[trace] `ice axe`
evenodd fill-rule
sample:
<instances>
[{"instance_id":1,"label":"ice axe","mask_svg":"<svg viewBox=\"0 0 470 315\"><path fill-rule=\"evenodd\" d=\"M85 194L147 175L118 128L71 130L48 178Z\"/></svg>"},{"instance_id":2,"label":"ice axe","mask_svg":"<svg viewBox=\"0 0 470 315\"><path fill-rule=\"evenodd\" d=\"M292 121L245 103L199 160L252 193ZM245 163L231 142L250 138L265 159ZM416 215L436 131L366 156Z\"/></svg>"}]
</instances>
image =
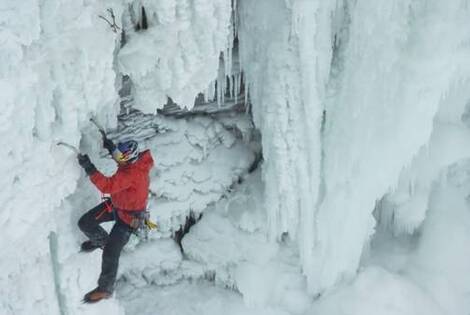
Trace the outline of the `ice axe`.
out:
<instances>
[{"instance_id":1,"label":"ice axe","mask_svg":"<svg viewBox=\"0 0 470 315\"><path fill-rule=\"evenodd\" d=\"M113 154L113 150L114 152L115 147L114 143L109 139L108 138L104 129L93 117L89 119L97 128L101 134L102 135L103 145L109 152L112 157Z\"/></svg>"},{"instance_id":2,"label":"ice axe","mask_svg":"<svg viewBox=\"0 0 470 315\"><path fill-rule=\"evenodd\" d=\"M106 138L106 133L104 129L94 118L90 118L90 120L98 129L102 136L102 137L106 139L107 137Z\"/></svg>"},{"instance_id":3,"label":"ice axe","mask_svg":"<svg viewBox=\"0 0 470 315\"><path fill-rule=\"evenodd\" d=\"M79 151L76 147L65 142L60 141L56 143L58 144L56 145L60 145L70 149L71 150L78 155L80 153Z\"/></svg>"}]
</instances>

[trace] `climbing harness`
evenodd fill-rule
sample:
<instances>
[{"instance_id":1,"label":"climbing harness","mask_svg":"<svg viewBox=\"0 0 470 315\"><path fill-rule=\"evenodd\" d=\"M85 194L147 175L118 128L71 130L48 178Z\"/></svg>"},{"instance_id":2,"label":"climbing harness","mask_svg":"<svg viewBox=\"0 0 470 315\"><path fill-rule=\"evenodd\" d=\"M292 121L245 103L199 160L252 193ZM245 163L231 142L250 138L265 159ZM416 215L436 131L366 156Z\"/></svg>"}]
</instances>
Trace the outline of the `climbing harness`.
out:
<instances>
[{"instance_id":1,"label":"climbing harness","mask_svg":"<svg viewBox=\"0 0 470 315\"><path fill-rule=\"evenodd\" d=\"M133 229L133 233L138 236L140 240L144 241L148 241L148 235L150 231L158 229L158 224L150 220L150 213L148 210L136 211L132 211L120 210L127 213L133 218L129 226ZM106 206L94 218L98 219L106 213L112 213L114 217L114 220L117 220L117 211L119 210L112 206L111 198L102 194L102 199Z\"/></svg>"}]
</instances>

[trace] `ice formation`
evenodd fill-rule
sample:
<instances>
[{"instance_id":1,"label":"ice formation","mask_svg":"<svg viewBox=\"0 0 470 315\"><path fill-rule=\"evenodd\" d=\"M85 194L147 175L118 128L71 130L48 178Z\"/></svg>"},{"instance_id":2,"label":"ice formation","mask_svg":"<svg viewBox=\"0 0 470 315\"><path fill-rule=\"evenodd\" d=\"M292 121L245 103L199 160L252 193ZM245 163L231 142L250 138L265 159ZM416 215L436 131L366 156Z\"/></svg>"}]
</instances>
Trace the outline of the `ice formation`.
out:
<instances>
[{"instance_id":1,"label":"ice formation","mask_svg":"<svg viewBox=\"0 0 470 315\"><path fill-rule=\"evenodd\" d=\"M60 307L57 302L54 282L55 240L58 225L67 222L70 215L62 207L64 199L75 190L80 173L71 154L66 149L55 146L56 141L61 140L79 146L82 128L86 126L90 114L98 115L103 122L116 115L115 99L117 94L115 88L116 73L113 69L113 53L115 46L115 36L95 17L106 9L102 4L83 1L7 1L0 2L0 89L2 96L1 126L2 172L0 199L2 204L0 223L2 227L0 235L3 244L0 281L0 314L57 314Z\"/></svg>"},{"instance_id":2,"label":"ice formation","mask_svg":"<svg viewBox=\"0 0 470 315\"><path fill-rule=\"evenodd\" d=\"M240 6L239 32L241 61L250 87L255 122L263 134L264 178L266 185L266 205L271 236L280 237L285 231L299 242L304 272L308 276L310 292L320 292L346 278L351 278L357 270L363 249L373 232L375 222L372 215L376 202L396 185L401 171L428 142L433 129L433 121L444 98L455 90L451 102L461 107L469 97L463 90L468 74L467 48L469 11L467 1L415 1L347 1L329 2L280 1L241 1ZM420 224L406 222L407 213L402 224ZM414 211L425 211L423 207Z\"/></svg>"},{"instance_id":3,"label":"ice formation","mask_svg":"<svg viewBox=\"0 0 470 315\"><path fill-rule=\"evenodd\" d=\"M268 214L269 236L276 238L287 232L294 238L298 239L304 267L308 270L312 265L316 209L320 199L322 149L321 145L323 112L323 101L328 77L331 54L331 22L327 17L331 14L332 4L303 1L291 4L283 1L240 2L239 34L240 42L240 58L249 85L255 123L262 133L263 154L265 161L263 166L266 189L266 207ZM307 17L316 13L320 18L313 23Z\"/></svg>"},{"instance_id":4,"label":"ice formation","mask_svg":"<svg viewBox=\"0 0 470 315\"><path fill-rule=\"evenodd\" d=\"M92 259L76 256L76 221L80 214L74 199L64 199L75 192L77 186L87 185L86 181L78 180L82 175L72 151L56 145L57 141L65 141L96 157L99 146L98 135L88 120L94 116L107 127L115 126L119 110L118 92L121 82L121 67L125 59L116 57L121 45L121 39L99 15L110 19L106 10L112 8L117 18L116 23L122 27L120 16L125 16L128 9L126 1L91 2L87 1L7 1L0 2L0 40L1 44L0 89L3 99L1 116L2 171L1 212L1 238L5 245L0 262L0 314L32 314L87 313L86 309L77 306L84 291L93 285L95 275L87 268L90 262L99 267L99 256ZM167 59L162 60L173 66L166 74L173 79L163 78L166 83L173 84L173 91L161 89L167 94L176 98L176 87L184 102L189 94L193 97L216 77L219 51L224 49L230 27L230 4L225 1L198 1L197 5L189 6L189 1L178 1L178 6L167 12L158 7L161 24L169 23L177 17L182 19L165 38L172 41L179 34L182 40L179 54L186 54L186 58L179 56L177 51L167 48ZM117 304L109 303L100 309L115 314L121 313ZM179 28L188 29L193 18L200 29L177 32ZM152 112L161 102L161 97L156 96L152 103ZM221 191L228 180L223 177L223 182L218 184ZM198 40L190 42L192 34L201 36ZM220 126L210 132L219 136ZM99 201L91 191L89 200ZM130 37L128 47L132 47L131 42L139 36ZM214 40L213 45L206 45L208 40ZM141 108L150 108L143 101ZM207 154L218 144L213 143ZM197 200L200 207L205 201ZM149 4L149 12L153 15L152 8ZM206 23L210 17L213 23ZM206 72L206 78L200 72Z\"/></svg>"},{"instance_id":5,"label":"ice formation","mask_svg":"<svg viewBox=\"0 0 470 315\"><path fill-rule=\"evenodd\" d=\"M180 0L176 1L136 1L129 9L137 15L144 6L150 21L146 30L135 31L132 16L128 13L124 15L123 23L128 35L125 44L119 52L118 62L121 73L129 75L135 88L136 107L152 113L158 107L162 107L169 97L178 104L191 108L198 93L205 91L209 83L215 79L218 72L219 62L219 56L231 41L233 32L231 21L231 2L224 0L205 0L195 1Z\"/></svg>"},{"instance_id":6,"label":"ice formation","mask_svg":"<svg viewBox=\"0 0 470 315\"><path fill-rule=\"evenodd\" d=\"M223 118L217 119L202 116L184 119L163 118L158 116L135 113L121 118L116 132L109 135L117 140L129 138L137 140L143 147L151 149L155 153L158 163L152 173L153 180L150 186L150 192L151 196L148 207L150 212L158 221L160 225L160 232L168 236L170 232L185 222L185 218L191 214L197 217L211 204L218 201L237 180L243 177L255 161L256 150L241 138L237 138L223 123ZM237 124L251 123L246 115L241 115L232 119L235 124L234 128L238 129ZM114 168L114 163L105 158L102 166L111 173Z\"/></svg>"},{"instance_id":7,"label":"ice formation","mask_svg":"<svg viewBox=\"0 0 470 315\"><path fill-rule=\"evenodd\" d=\"M104 2L77 0L3 0L0 4L0 90L3 102L0 118L2 157L0 289L0 314L132 314L136 311L152 313L155 302L167 313L189 314L193 309L214 313L294 314L317 313L332 315L351 309L351 314L461 314L470 309L466 292L470 291L468 241L469 140L470 114L469 91L470 2L466 0L174 0L115 0ZM100 200L76 164L74 152L55 144L63 140L89 154L98 167L112 173L114 166L100 151L99 135L88 119L93 116L113 131L113 139L132 137L155 153L157 167L152 175L150 210L161 226L145 245L134 241L123 255L117 297L91 308L79 304L82 294L94 286L100 262L99 253L86 256L75 253L82 236L74 225L82 212ZM199 92L209 104L196 117L170 118L133 112L127 105L151 114L170 101L191 109ZM184 238L181 249L169 236L193 213L204 217ZM235 109L241 97L248 112L216 117L208 108L221 108L229 101ZM252 138L254 126L262 133L262 171L248 175L260 154ZM194 309L183 303L173 308L179 294L186 294ZM118 30L111 29L108 8L112 8ZM145 305L147 296L157 296L159 300ZM119 98L128 97L122 113ZM170 303L159 301L171 293ZM384 250L398 245L398 252ZM208 303L199 301L215 295Z\"/></svg>"}]
</instances>

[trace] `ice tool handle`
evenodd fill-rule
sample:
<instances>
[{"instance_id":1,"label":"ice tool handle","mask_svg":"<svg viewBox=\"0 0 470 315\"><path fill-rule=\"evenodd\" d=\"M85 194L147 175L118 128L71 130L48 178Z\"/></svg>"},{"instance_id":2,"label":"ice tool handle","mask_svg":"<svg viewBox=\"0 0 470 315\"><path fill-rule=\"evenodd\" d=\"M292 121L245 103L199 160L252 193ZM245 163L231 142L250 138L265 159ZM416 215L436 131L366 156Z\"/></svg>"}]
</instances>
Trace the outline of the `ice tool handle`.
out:
<instances>
[{"instance_id":1,"label":"ice tool handle","mask_svg":"<svg viewBox=\"0 0 470 315\"><path fill-rule=\"evenodd\" d=\"M106 137L106 133L104 129L94 118L90 118L90 120L98 129L104 139L108 138Z\"/></svg>"},{"instance_id":2,"label":"ice tool handle","mask_svg":"<svg viewBox=\"0 0 470 315\"><path fill-rule=\"evenodd\" d=\"M78 149L72 145L69 144L61 141L60 141L56 144L59 145L60 145L68 148L74 152L74 153L78 154L80 153Z\"/></svg>"}]
</instances>

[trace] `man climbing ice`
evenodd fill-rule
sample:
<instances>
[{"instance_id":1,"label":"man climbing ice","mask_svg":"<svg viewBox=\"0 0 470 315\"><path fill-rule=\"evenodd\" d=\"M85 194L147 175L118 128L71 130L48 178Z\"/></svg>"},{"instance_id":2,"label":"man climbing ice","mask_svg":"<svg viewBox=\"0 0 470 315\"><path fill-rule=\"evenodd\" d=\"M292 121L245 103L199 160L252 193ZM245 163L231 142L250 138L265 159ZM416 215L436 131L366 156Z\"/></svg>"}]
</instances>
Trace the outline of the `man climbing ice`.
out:
<instances>
[{"instance_id":1,"label":"man climbing ice","mask_svg":"<svg viewBox=\"0 0 470 315\"><path fill-rule=\"evenodd\" d=\"M98 287L86 294L82 300L86 303L93 303L112 296L118 268L119 259L121 251L128 241L131 235L142 223L146 209L149 187L149 173L154 163L149 149L139 153L137 142L132 140L118 143L117 146L103 134L103 145L110 153L118 165L118 169L112 177L107 177L97 170L86 154L78 154L78 162L90 178L91 182L98 188L102 194L110 194L110 198L101 203L84 214L78 222L79 229L90 239L82 243L81 250L85 252L90 252L98 248L103 248L101 272L98 282ZM109 234L99 225L109 221L116 221Z\"/></svg>"}]
</instances>

